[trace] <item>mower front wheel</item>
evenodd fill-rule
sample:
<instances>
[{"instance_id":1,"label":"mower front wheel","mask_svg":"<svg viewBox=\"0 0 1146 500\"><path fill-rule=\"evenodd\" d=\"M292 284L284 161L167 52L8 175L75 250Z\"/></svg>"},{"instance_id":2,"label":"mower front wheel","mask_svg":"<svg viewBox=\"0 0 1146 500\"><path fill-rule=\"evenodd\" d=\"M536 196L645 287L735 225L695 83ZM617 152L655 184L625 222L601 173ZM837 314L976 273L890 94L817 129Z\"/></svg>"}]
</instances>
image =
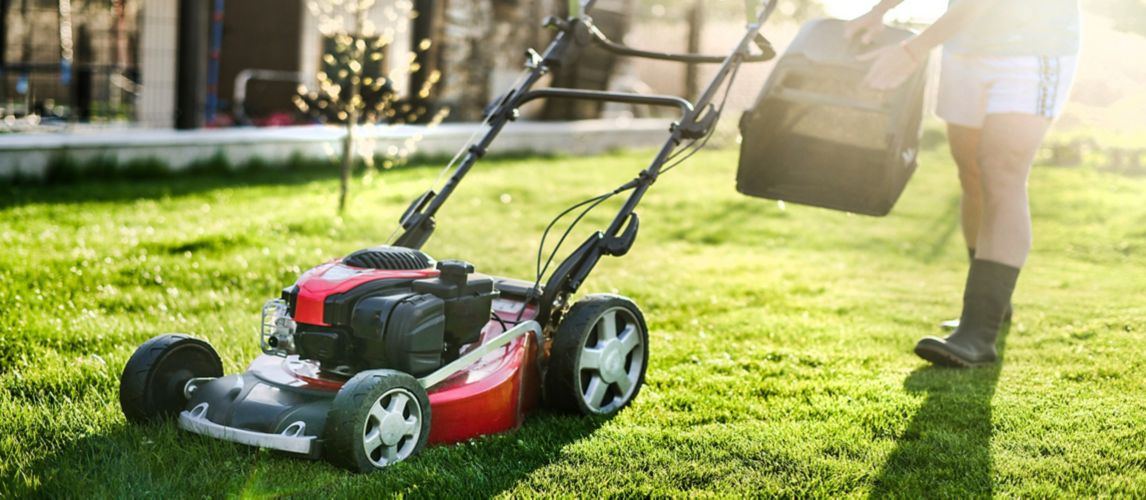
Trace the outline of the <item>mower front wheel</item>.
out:
<instances>
[{"instance_id":1,"label":"mower front wheel","mask_svg":"<svg viewBox=\"0 0 1146 500\"><path fill-rule=\"evenodd\" d=\"M573 305L563 319L554 337L545 379L545 398L548 406L558 410L593 415L612 415L619 411L636 397L644 381L648 358L648 330L642 313L634 302L627 298L615 295L597 294L588 296Z\"/></svg>"},{"instance_id":2,"label":"mower front wheel","mask_svg":"<svg viewBox=\"0 0 1146 500\"><path fill-rule=\"evenodd\" d=\"M152 338L137 348L127 363L121 376L119 398L122 410L128 422L141 423L175 417L188 402L183 389L191 378L210 377L217 378L223 375L222 363L216 351L205 341L181 334L164 334Z\"/></svg>"},{"instance_id":3,"label":"mower front wheel","mask_svg":"<svg viewBox=\"0 0 1146 500\"><path fill-rule=\"evenodd\" d=\"M370 472L406 459L420 452L426 445L430 433L431 411L427 393L413 376L400 371L381 369L363 371L354 376L339 390L332 404L325 433L325 456L334 464L355 472Z\"/></svg>"}]
</instances>

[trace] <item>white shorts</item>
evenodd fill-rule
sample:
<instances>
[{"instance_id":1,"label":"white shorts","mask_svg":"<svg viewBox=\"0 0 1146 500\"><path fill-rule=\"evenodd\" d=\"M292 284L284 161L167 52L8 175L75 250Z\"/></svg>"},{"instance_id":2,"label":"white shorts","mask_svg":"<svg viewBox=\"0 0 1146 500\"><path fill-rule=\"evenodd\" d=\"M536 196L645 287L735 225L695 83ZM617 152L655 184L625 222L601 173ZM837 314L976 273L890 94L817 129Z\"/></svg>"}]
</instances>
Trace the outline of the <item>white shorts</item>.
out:
<instances>
[{"instance_id":1,"label":"white shorts","mask_svg":"<svg viewBox=\"0 0 1146 500\"><path fill-rule=\"evenodd\" d=\"M1077 60L1076 56L1049 57L1045 56L984 56L944 51L942 61L936 114L948 123L971 128L981 128L987 114L1019 113L1043 116L1053 120L1059 115L1067 100L1074 76Z\"/></svg>"}]
</instances>

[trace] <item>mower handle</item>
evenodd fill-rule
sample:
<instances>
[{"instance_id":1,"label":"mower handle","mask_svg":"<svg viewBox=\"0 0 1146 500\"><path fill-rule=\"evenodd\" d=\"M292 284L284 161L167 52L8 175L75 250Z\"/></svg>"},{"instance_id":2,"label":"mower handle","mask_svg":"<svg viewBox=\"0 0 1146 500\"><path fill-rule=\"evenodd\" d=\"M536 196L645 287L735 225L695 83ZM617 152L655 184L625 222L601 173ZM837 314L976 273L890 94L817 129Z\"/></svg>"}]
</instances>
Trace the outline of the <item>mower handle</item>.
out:
<instances>
[{"instance_id":1,"label":"mower handle","mask_svg":"<svg viewBox=\"0 0 1146 500\"><path fill-rule=\"evenodd\" d=\"M517 101L517 105L522 105L530 101L541 98L559 98L580 99L596 101L671 107L677 107L682 112L682 117L688 115L694 109L692 103L681 97L665 95L653 95L619 92L601 91L582 89L574 89L550 87L536 90L531 90L522 94Z\"/></svg>"},{"instance_id":2,"label":"mower handle","mask_svg":"<svg viewBox=\"0 0 1146 500\"><path fill-rule=\"evenodd\" d=\"M593 41L607 51L622 56L638 57L647 59L662 60L694 64L719 64L725 61L728 55L710 55L686 53L673 53L652 51L634 48L612 41L594 25L590 22L585 22ZM753 38L754 45L759 49L760 53L747 53L742 57L741 62L751 63L756 62L763 62L773 59L776 54L770 42L757 31ZM759 21L767 17L775 7L777 0L771 0L767 2L762 16L758 12L755 0L745 0L748 25L759 25ZM583 9L577 17L582 17L596 0L580 1Z\"/></svg>"},{"instance_id":3,"label":"mower handle","mask_svg":"<svg viewBox=\"0 0 1146 500\"><path fill-rule=\"evenodd\" d=\"M611 42L592 26L592 21L585 13L593 7L595 0L570 0L571 17L551 23L559 31L542 55L530 51L526 66L529 70L508 93L497 99L486 115L487 130L480 140L468 142L466 147L447 167L453 167L456 160L461 160L439 191L429 191L412 203L400 222L401 234L393 241L392 245L417 249L427 241L436 226L434 216L504 127L518 117L517 108L526 101L539 98L575 98L677 107L684 116L670 128L670 136L650 164L633 179L611 193L629 192L628 198L606 230L596 232L560 264L546 283L535 320L547 326L556 308L560 309L576 291L603 256L615 256L625 254L636 239L639 223L635 210L646 192L673 159L683 141L693 140L692 145L712 131L720 112L713 104L717 95L735 75L740 63L767 60L774 56L771 46L759 31L775 8L779 0L770 0L757 10L736 47L728 55L717 57L695 54L669 54L635 49ZM640 95L625 93L563 88L532 89L553 68L567 67L575 64L581 48L595 43L620 54L693 63L721 63L707 86L693 102L674 96ZM760 54L753 53L753 45L762 50Z\"/></svg>"},{"instance_id":4,"label":"mower handle","mask_svg":"<svg viewBox=\"0 0 1146 500\"><path fill-rule=\"evenodd\" d=\"M585 17L595 4L597 0L568 0L568 7L569 17ZM748 23L752 23L756 20L759 6L768 3L767 7L770 11L775 5L775 0L744 0L746 20Z\"/></svg>"},{"instance_id":5,"label":"mower handle","mask_svg":"<svg viewBox=\"0 0 1146 500\"><path fill-rule=\"evenodd\" d=\"M627 56L658 60L663 60L694 64L722 64L728 55L710 55L686 53L672 53L651 51L633 48L611 40L595 26L590 25L589 30L594 42L607 51L622 56ZM755 38L756 45L762 52L747 55L743 58L741 62L762 62L770 60L775 57L775 52L770 43L758 32Z\"/></svg>"}]
</instances>

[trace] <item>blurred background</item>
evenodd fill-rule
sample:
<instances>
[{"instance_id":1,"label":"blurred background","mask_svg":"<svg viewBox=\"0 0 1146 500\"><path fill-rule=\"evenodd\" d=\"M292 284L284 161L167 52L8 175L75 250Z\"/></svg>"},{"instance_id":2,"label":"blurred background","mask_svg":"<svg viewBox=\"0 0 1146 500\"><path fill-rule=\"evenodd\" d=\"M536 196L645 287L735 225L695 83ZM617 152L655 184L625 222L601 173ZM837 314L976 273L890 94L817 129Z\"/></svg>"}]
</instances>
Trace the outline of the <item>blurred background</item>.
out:
<instances>
[{"instance_id":1,"label":"blurred background","mask_svg":"<svg viewBox=\"0 0 1146 500\"><path fill-rule=\"evenodd\" d=\"M340 120L317 112L323 80L342 71L338 56L340 34L372 41L372 55L364 74L385 82L383 97L419 113L375 117L376 122L428 122L442 109L446 121L476 121L487 102L510 84L520 71L526 46L541 50L552 36L539 22L545 15L566 15L567 3L561 0L379 0L366 6L365 25L353 23L356 4L348 0L0 0L0 132L82 131L87 129L279 126ZM1146 143L1146 93L1141 84L1146 78L1146 3L1141 0L1086 0L1083 53L1072 99L1055 133L1083 147L1099 134L1104 142L1129 149ZM737 0L600 0L594 13L595 22L611 37L637 47L723 53L735 42L744 24L744 2ZM551 77L563 86L694 95L713 69L652 61L620 59L593 49L578 67ZM779 49L785 47L802 21L819 16L850 18L865 12L874 1L838 0L781 0L778 19L763 30ZM526 118L556 120L654 115L654 110L592 103L538 103L525 111ZM889 15L893 23L919 28L943 13L946 1L908 0ZM729 101L735 111L749 106L768 75L770 64L746 66Z\"/></svg>"}]
</instances>

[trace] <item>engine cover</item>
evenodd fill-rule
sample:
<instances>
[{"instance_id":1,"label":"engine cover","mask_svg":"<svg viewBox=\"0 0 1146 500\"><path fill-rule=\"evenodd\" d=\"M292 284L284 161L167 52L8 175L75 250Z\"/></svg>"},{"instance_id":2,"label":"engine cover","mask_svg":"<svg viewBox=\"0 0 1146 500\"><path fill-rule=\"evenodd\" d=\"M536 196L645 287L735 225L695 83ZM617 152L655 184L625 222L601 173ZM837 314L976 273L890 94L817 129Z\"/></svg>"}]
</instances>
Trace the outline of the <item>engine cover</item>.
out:
<instances>
[{"instance_id":1,"label":"engine cover","mask_svg":"<svg viewBox=\"0 0 1146 500\"><path fill-rule=\"evenodd\" d=\"M359 369L393 368L418 376L426 375L442 366L446 318L444 300L431 295L407 293L363 299L355 306L351 323L355 344L359 347L353 354Z\"/></svg>"},{"instance_id":2,"label":"engine cover","mask_svg":"<svg viewBox=\"0 0 1146 500\"><path fill-rule=\"evenodd\" d=\"M436 268L417 268L435 262L417 251L392 247L375 247L350 254L346 259L326 263L304 273L295 285L282 291L288 313L297 325L293 341L301 358L319 361L324 370L345 374L369 369L390 368L421 376L428 374L454 359L462 346L478 340L482 329L490 320L492 299L498 294L490 277L473 273L473 266L463 261L438 261Z\"/></svg>"}]
</instances>

